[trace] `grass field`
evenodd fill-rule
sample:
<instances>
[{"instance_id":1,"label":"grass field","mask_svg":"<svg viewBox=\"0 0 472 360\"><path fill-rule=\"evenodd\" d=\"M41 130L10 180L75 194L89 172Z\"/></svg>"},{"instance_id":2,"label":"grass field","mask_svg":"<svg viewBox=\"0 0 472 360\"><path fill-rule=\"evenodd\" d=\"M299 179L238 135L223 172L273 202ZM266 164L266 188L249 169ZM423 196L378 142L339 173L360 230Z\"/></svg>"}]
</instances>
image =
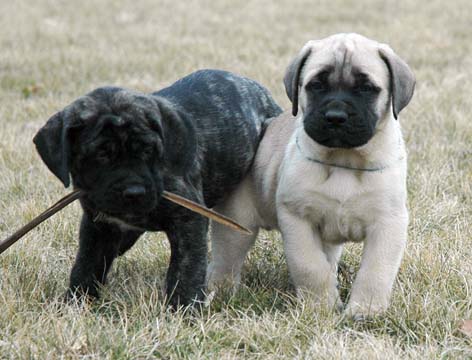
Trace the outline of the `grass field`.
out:
<instances>
[{"instance_id":1,"label":"grass field","mask_svg":"<svg viewBox=\"0 0 472 360\"><path fill-rule=\"evenodd\" d=\"M162 305L162 286L170 252L164 235L148 233L128 254L116 262L101 300L89 307L60 306L77 246L79 207L75 203L21 240L0 257L0 358L49 359L101 358L110 359L184 358L369 359L472 358L472 341L457 330L461 319L472 319L472 169L472 4L470 0L366 1L331 0L311 1L176 1L166 0L120 1L0 0L0 239L8 235L67 192L41 162L32 145L32 136L53 113L96 86L112 84L144 91L156 90L199 68L223 68L254 78L269 88L284 109L290 106L281 82L286 65L307 40L339 32L354 31L390 44L413 68L417 77L416 93L410 106L400 115L409 152L409 243L395 287L391 308L385 316L358 323L294 298L282 251L280 236L276 232L261 235L245 267L242 289L234 296L222 293L203 314L186 316L167 312ZM359 265L360 246L347 246L343 260L355 269Z\"/></svg>"}]
</instances>

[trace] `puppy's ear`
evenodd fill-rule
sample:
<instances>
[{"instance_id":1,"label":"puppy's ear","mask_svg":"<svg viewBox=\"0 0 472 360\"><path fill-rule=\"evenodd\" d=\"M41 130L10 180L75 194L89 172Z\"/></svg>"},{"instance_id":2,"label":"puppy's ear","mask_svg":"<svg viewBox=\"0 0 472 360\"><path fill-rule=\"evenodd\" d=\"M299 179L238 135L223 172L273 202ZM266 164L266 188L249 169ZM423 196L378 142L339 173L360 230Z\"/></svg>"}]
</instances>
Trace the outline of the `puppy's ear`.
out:
<instances>
[{"instance_id":1,"label":"puppy's ear","mask_svg":"<svg viewBox=\"0 0 472 360\"><path fill-rule=\"evenodd\" d=\"M78 99L61 111L52 116L42 128L38 132L33 139L33 141L40 156L52 173L60 179L66 188L70 185L70 179L69 175L70 171L71 155L71 138L72 132L79 129L84 125L84 121L95 117L95 103L90 97L86 96Z\"/></svg>"},{"instance_id":2,"label":"puppy's ear","mask_svg":"<svg viewBox=\"0 0 472 360\"><path fill-rule=\"evenodd\" d=\"M172 104L164 99L156 98L156 102L159 108L160 115L159 117L154 114L150 114L150 119L153 124L154 130L159 133L163 144L163 157L166 164L170 169L178 174L184 174L194 161L197 148L197 142L195 130L192 124L186 117L181 115L178 110L173 108Z\"/></svg>"},{"instance_id":3,"label":"puppy's ear","mask_svg":"<svg viewBox=\"0 0 472 360\"><path fill-rule=\"evenodd\" d=\"M307 44L300 52L291 62L287 68L284 78L284 83L287 95L292 103L292 112L293 116L296 116L298 112L298 102L300 82L300 76L306 61L309 57L311 53L312 49L311 45Z\"/></svg>"},{"instance_id":4,"label":"puppy's ear","mask_svg":"<svg viewBox=\"0 0 472 360\"><path fill-rule=\"evenodd\" d=\"M43 127L38 132L33 139L33 141L40 156L51 172L59 178L67 189L70 184L69 172L70 146L68 137L69 129L69 120L65 115L65 111L60 111L51 117Z\"/></svg>"},{"instance_id":5,"label":"puppy's ear","mask_svg":"<svg viewBox=\"0 0 472 360\"><path fill-rule=\"evenodd\" d=\"M408 105L413 95L416 81L413 73L407 64L387 46L384 46L379 49L379 54L386 64L389 71L390 79L390 85L392 100L393 114L396 120L401 110Z\"/></svg>"}]
</instances>

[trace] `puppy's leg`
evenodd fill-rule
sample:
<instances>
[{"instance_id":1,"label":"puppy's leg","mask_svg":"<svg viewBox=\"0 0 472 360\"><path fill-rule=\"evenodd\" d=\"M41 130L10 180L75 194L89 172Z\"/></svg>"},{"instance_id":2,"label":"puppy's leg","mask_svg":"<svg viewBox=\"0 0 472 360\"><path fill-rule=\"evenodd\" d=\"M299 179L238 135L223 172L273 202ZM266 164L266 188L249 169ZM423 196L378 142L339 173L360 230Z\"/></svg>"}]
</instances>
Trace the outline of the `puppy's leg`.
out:
<instances>
[{"instance_id":1,"label":"puppy's leg","mask_svg":"<svg viewBox=\"0 0 472 360\"><path fill-rule=\"evenodd\" d=\"M279 206L278 211L278 215L279 223L283 238L286 258L290 274L299 294L303 294L304 291L308 291L309 295L313 297L316 302L324 303L331 307L334 306L340 307L341 304L337 287L337 283L336 274L324 251L320 235L317 230L313 229L312 225L309 221L298 216L292 213L284 206Z\"/></svg>"},{"instance_id":2,"label":"puppy's leg","mask_svg":"<svg viewBox=\"0 0 472 360\"><path fill-rule=\"evenodd\" d=\"M93 297L99 297L98 290L99 284L105 284L107 274L114 260L118 254L123 234L117 225L101 222L94 223L88 213L84 213L81 221L79 249L70 276L70 285L66 297L71 298L75 295L81 297L85 295ZM133 238L135 242L141 233L137 232L130 232L126 236L128 242Z\"/></svg>"},{"instance_id":3,"label":"puppy's leg","mask_svg":"<svg viewBox=\"0 0 472 360\"><path fill-rule=\"evenodd\" d=\"M215 222L212 223L211 240L211 261L208 267L207 276L208 287L211 290L221 285L226 284L232 286L236 289L240 282L241 270L248 251L253 245L259 230L255 222L254 205L247 186L245 185L246 179L226 200L226 201L215 208L215 210L234 219L252 231L252 235L245 235L235 231Z\"/></svg>"},{"instance_id":4,"label":"puppy's leg","mask_svg":"<svg viewBox=\"0 0 472 360\"><path fill-rule=\"evenodd\" d=\"M204 299L204 292L207 261L207 243L208 219L196 214L191 213L184 216L176 216L179 220L172 222L166 231L171 247L171 255L166 282L166 289L169 305L175 309L181 306L185 306Z\"/></svg>"},{"instance_id":5,"label":"puppy's leg","mask_svg":"<svg viewBox=\"0 0 472 360\"><path fill-rule=\"evenodd\" d=\"M142 232L138 231L130 230L131 231L126 231L122 233L120 244L118 252L118 256L122 255L130 249L135 244Z\"/></svg>"},{"instance_id":6,"label":"puppy's leg","mask_svg":"<svg viewBox=\"0 0 472 360\"><path fill-rule=\"evenodd\" d=\"M248 252L253 245L259 229L252 227L250 230L254 233L251 235L246 235L238 233L233 230L225 228L222 224L213 223L212 228L212 249L211 253L212 259L208 267L208 284L209 290L213 290L219 286L224 285L234 286L235 291L240 283L242 267Z\"/></svg>"},{"instance_id":7,"label":"puppy's leg","mask_svg":"<svg viewBox=\"0 0 472 360\"><path fill-rule=\"evenodd\" d=\"M339 261L341 257L343 249L343 245L326 243L327 242L323 242L323 250L326 255L328 262L330 263L333 270L335 273L337 270Z\"/></svg>"},{"instance_id":8,"label":"puppy's leg","mask_svg":"<svg viewBox=\"0 0 472 360\"><path fill-rule=\"evenodd\" d=\"M392 223L388 223L378 224L371 229L365 241L360 268L353 285L349 302L346 310L346 314L356 317L360 317L372 315L383 312L387 309L394 281L397 274L406 244L407 232L407 218L401 218Z\"/></svg>"}]
</instances>

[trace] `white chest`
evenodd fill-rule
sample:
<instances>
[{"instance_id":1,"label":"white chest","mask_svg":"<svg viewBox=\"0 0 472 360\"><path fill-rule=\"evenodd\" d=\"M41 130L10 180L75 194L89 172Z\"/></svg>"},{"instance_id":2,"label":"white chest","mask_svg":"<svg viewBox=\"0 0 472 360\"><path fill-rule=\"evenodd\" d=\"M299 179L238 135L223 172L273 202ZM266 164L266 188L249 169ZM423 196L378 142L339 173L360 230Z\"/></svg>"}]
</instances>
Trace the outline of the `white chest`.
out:
<instances>
[{"instance_id":1,"label":"white chest","mask_svg":"<svg viewBox=\"0 0 472 360\"><path fill-rule=\"evenodd\" d=\"M360 242L364 240L370 227L387 215L395 201L390 201L390 190L385 188L382 174L366 174L346 169L330 168L307 162L294 163L283 173L277 195L279 204L281 202L297 215L309 221L312 225L313 231L318 232L324 241L335 243L350 241Z\"/></svg>"}]
</instances>

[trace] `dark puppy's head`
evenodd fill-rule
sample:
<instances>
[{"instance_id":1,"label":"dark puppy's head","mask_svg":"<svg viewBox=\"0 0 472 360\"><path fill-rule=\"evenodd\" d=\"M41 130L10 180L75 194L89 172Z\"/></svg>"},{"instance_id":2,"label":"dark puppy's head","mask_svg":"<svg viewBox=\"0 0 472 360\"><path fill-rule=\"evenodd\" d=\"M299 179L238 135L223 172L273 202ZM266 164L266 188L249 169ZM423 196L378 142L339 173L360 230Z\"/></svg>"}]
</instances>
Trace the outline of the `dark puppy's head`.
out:
<instances>
[{"instance_id":1,"label":"dark puppy's head","mask_svg":"<svg viewBox=\"0 0 472 360\"><path fill-rule=\"evenodd\" d=\"M398 114L409 102L413 94L415 82L414 76L406 63L401 59L385 44L381 44L357 34L337 34L322 40L308 42L288 67L284 80L287 94L292 102L292 112L294 116L298 113L299 104L303 114L303 122L306 133L319 144L332 148L352 148L364 145L374 136L377 127L384 119L397 118Z\"/></svg>"},{"instance_id":2,"label":"dark puppy's head","mask_svg":"<svg viewBox=\"0 0 472 360\"><path fill-rule=\"evenodd\" d=\"M50 170L68 187L72 176L74 186L87 192L86 201L96 210L115 216L126 215L131 216L146 213L155 207L163 190L163 173L182 175L193 162L196 146L193 127L167 102L160 98L114 87L99 88L80 98L50 118L44 127L39 130L34 139L39 154Z\"/></svg>"}]
</instances>

